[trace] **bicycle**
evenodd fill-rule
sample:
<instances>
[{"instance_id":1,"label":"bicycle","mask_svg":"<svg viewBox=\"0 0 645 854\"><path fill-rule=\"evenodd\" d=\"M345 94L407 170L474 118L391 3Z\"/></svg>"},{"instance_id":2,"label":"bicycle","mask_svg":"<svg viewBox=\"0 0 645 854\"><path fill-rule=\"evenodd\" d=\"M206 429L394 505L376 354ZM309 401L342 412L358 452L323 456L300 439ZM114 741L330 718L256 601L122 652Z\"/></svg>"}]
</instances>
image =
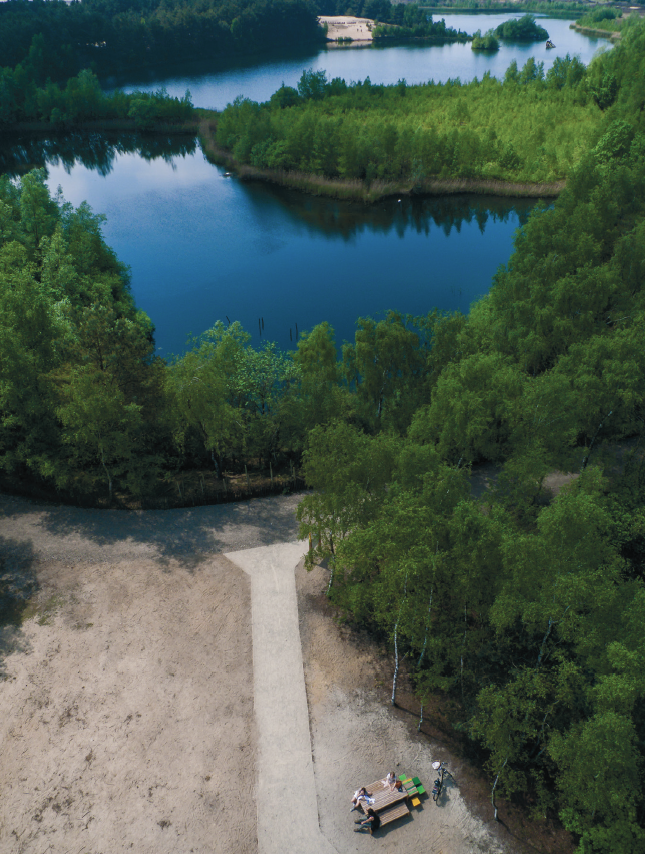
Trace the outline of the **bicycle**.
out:
<instances>
[{"instance_id":1,"label":"bicycle","mask_svg":"<svg viewBox=\"0 0 645 854\"><path fill-rule=\"evenodd\" d=\"M456 783L455 779L451 773L447 770L445 762L433 762L432 767L439 775L434 782L432 790L432 798L435 803L437 803L442 793L446 777L450 777L451 780Z\"/></svg>"}]
</instances>

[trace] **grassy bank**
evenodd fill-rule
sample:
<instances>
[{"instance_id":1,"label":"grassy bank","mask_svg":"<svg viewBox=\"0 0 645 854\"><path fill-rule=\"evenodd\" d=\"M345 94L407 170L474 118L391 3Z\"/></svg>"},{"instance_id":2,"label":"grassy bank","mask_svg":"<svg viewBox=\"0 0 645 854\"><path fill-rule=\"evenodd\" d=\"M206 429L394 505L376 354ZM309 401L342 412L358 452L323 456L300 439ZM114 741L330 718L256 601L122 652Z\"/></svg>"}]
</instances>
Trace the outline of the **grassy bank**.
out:
<instances>
[{"instance_id":1,"label":"grassy bank","mask_svg":"<svg viewBox=\"0 0 645 854\"><path fill-rule=\"evenodd\" d=\"M613 42L620 40L621 36L621 32L617 29L610 30L605 28L591 27L582 26L577 23L571 23L570 28L584 35L598 37L606 38ZM612 21L612 24L616 25L617 21Z\"/></svg>"}]
</instances>

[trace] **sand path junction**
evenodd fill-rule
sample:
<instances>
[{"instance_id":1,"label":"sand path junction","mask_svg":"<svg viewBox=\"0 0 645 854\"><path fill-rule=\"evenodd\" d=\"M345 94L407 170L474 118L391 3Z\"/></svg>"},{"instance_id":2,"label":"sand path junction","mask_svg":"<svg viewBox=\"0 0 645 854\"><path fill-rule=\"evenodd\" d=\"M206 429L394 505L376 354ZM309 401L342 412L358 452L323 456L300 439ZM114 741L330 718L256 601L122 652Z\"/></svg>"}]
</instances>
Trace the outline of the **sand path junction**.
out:
<instances>
[{"instance_id":1,"label":"sand path junction","mask_svg":"<svg viewBox=\"0 0 645 854\"><path fill-rule=\"evenodd\" d=\"M416 737L374 693L379 667L370 644L359 645L316 606L328 580L324 569L304 572L294 513L297 497L279 497L223 506L131 513L42 505L0 495L0 578L4 586L4 623L0 629L0 853L5 854L191 854L195 852L318 854L360 852L377 844L382 852L453 854L503 851L490 826L469 814L458 787L450 787L440 808L426 802L407 819L370 836L354 833L348 802L353 788L382 776L392 766L430 780L432 759L446 757L423 735ZM20 621L5 604L14 598L29 601Z\"/></svg>"}]
</instances>

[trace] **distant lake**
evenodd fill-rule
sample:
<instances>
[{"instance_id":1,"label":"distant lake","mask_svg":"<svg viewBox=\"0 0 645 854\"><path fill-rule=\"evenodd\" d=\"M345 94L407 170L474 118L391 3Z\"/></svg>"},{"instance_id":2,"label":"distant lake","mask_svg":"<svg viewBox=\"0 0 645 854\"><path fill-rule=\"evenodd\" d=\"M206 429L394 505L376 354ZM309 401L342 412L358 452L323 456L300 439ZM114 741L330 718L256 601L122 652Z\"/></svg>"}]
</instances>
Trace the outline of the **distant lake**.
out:
<instances>
[{"instance_id":1,"label":"distant lake","mask_svg":"<svg viewBox=\"0 0 645 854\"><path fill-rule=\"evenodd\" d=\"M264 102L284 83L295 87L304 69L326 70L329 78L340 77L348 82L369 79L375 84L392 84L403 78L410 84L459 78L464 82L482 77L487 71L501 79L513 58L520 67L532 56L543 62L547 72L557 57L577 55L587 65L598 50L612 49L608 39L588 37L570 29L571 21L538 16L541 24L557 47L547 51L543 41L523 44L502 42L499 52L488 54L472 50L470 43L432 44L420 41L388 46L365 45L360 47L332 45L311 51L284 52L215 63L204 62L182 63L181 68L164 67L147 73L135 81L110 79L105 85L113 86L119 83L127 92L137 88L148 91L165 86L170 95L182 97L189 88L194 104L201 107L221 110L239 95ZM446 25L472 34L478 29L485 31L522 14L507 13L434 15L434 20L445 19Z\"/></svg>"},{"instance_id":2,"label":"distant lake","mask_svg":"<svg viewBox=\"0 0 645 854\"><path fill-rule=\"evenodd\" d=\"M36 165L46 166L52 191L61 185L64 196L76 206L86 199L95 212L107 215L103 234L120 259L131 267L133 294L138 304L154 321L159 354L182 353L189 333L199 334L219 320L239 320L259 343L258 319L264 318L264 335L286 349L295 346L296 333L327 319L335 328L338 341L353 340L356 318L367 315L381 318L388 309L423 315L432 309L468 311L471 303L489 290L494 273L510 256L515 230L525 221L535 201L475 196L388 199L372 206L319 199L261 183L242 183L206 161L195 139L77 134L48 140L25 138L0 148L0 171L18 174ZM587 63L604 40L590 39L568 29L568 21L541 19L558 48L547 52L542 44L503 46L497 55L485 56L462 44L323 49L312 54L246 59L217 69L183 65L181 72L154 76L145 85L153 89L164 84L170 93L182 95L188 86L199 106L221 107L240 94L264 101L284 82L295 86L304 68L325 68L330 76L390 83L404 77L409 83L458 77L467 81L488 71L501 77L513 57L521 65L532 55L549 67L557 56L575 52ZM492 27L514 15L445 15L447 25L471 32ZM131 80L128 89L142 84Z\"/></svg>"}]
</instances>

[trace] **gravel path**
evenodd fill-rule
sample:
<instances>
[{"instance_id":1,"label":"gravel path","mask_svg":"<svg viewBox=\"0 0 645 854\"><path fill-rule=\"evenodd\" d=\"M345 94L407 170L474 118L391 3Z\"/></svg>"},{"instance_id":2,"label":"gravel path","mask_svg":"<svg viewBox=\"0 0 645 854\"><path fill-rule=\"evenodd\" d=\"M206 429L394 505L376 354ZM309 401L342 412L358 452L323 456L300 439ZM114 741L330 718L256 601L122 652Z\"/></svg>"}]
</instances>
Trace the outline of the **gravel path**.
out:
<instances>
[{"instance_id":1,"label":"gravel path","mask_svg":"<svg viewBox=\"0 0 645 854\"><path fill-rule=\"evenodd\" d=\"M336 854L336 850L320 831L299 626L295 571L303 556L304 543L291 543L230 553L225 556L251 577L253 651L254 705L257 734L257 833L259 854L281 854L285 852L302 852L308 854ZM293 804L297 796L297 809Z\"/></svg>"}]
</instances>

